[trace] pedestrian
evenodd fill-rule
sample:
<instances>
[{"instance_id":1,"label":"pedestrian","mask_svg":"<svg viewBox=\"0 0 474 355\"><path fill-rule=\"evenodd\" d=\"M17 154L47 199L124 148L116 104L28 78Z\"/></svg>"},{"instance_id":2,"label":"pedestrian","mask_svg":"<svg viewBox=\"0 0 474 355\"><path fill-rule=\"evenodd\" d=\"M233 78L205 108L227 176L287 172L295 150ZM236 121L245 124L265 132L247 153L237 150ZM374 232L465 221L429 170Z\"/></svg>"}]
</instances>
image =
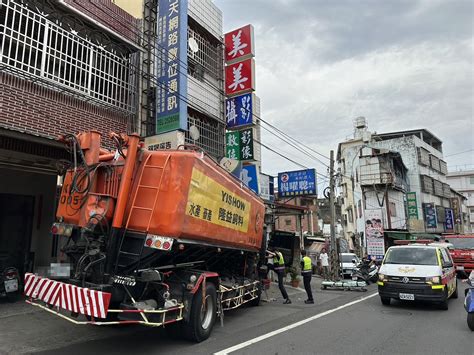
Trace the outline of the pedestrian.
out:
<instances>
[{"instance_id":1,"label":"pedestrian","mask_svg":"<svg viewBox=\"0 0 474 355\"><path fill-rule=\"evenodd\" d=\"M290 304L292 303L283 284L283 280L285 268L285 264L284 259L282 253L274 248L272 248L266 252L268 255L273 258L273 265L268 263L268 267L272 269L276 273L278 277L278 285L281 293L285 301L282 303L286 304Z\"/></svg>"},{"instance_id":2,"label":"pedestrian","mask_svg":"<svg viewBox=\"0 0 474 355\"><path fill-rule=\"evenodd\" d=\"M322 248L321 252L319 256L319 260L321 261L321 265L323 269L323 274L324 280L328 280L329 276L329 258L327 253L326 248Z\"/></svg>"},{"instance_id":3,"label":"pedestrian","mask_svg":"<svg viewBox=\"0 0 474 355\"><path fill-rule=\"evenodd\" d=\"M305 250L302 250L301 253L302 257L301 262L302 273L304 285L308 298L305 302L307 304L314 304L314 300L313 298L311 286L312 272L312 264L311 260L307 255Z\"/></svg>"}]
</instances>

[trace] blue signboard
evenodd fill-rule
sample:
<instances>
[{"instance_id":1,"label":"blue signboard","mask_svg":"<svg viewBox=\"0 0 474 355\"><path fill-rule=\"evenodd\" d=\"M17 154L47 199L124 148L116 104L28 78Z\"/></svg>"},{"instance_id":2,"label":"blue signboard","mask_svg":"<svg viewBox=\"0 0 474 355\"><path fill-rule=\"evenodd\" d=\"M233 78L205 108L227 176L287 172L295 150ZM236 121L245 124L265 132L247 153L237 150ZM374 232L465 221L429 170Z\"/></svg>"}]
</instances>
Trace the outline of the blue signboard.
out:
<instances>
[{"instance_id":1,"label":"blue signboard","mask_svg":"<svg viewBox=\"0 0 474 355\"><path fill-rule=\"evenodd\" d=\"M239 128L243 126L250 125L253 123L253 102L252 93L248 93L246 94L226 99L225 101L226 111L226 120L228 129Z\"/></svg>"},{"instance_id":2,"label":"blue signboard","mask_svg":"<svg viewBox=\"0 0 474 355\"><path fill-rule=\"evenodd\" d=\"M245 165L247 166L243 166L240 175L240 180L247 186L257 194L259 193L259 186L257 174L257 166L255 165Z\"/></svg>"},{"instance_id":3,"label":"blue signboard","mask_svg":"<svg viewBox=\"0 0 474 355\"><path fill-rule=\"evenodd\" d=\"M454 231L454 216L453 209L446 208L445 211L445 227L446 231Z\"/></svg>"},{"instance_id":4,"label":"blue signboard","mask_svg":"<svg viewBox=\"0 0 474 355\"><path fill-rule=\"evenodd\" d=\"M278 173L278 193L280 197L296 196L307 195L317 195L316 184L316 173L315 169L309 169L305 170Z\"/></svg>"},{"instance_id":5,"label":"blue signboard","mask_svg":"<svg viewBox=\"0 0 474 355\"><path fill-rule=\"evenodd\" d=\"M425 217L426 225L427 228L436 228L437 226L437 221L436 210L434 204L428 203L427 202L424 206Z\"/></svg>"},{"instance_id":6,"label":"blue signboard","mask_svg":"<svg viewBox=\"0 0 474 355\"><path fill-rule=\"evenodd\" d=\"M158 79L156 101L156 134L158 134L179 129L187 130L187 105L185 101L187 94L187 37L188 17L187 12L188 4L188 0L159 0L158 6L157 33L157 50L158 54L157 67L157 75Z\"/></svg>"}]
</instances>

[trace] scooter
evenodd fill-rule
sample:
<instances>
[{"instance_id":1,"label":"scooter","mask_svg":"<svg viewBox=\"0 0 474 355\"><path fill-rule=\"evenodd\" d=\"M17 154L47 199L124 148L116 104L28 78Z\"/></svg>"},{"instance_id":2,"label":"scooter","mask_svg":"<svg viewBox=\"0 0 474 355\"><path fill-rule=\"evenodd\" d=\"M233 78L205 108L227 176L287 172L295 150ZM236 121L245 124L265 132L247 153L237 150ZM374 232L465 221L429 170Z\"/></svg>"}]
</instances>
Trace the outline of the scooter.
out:
<instances>
[{"instance_id":1,"label":"scooter","mask_svg":"<svg viewBox=\"0 0 474 355\"><path fill-rule=\"evenodd\" d=\"M2 271L0 269L0 297L6 297L9 301L14 302L19 298L20 294L20 276L19 272L16 268L12 267L8 267Z\"/></svg>"},{"instance_id":2,"label":"scooter","mask_svg":"<svg viewBox=\"0 0 474 355\"><path fill-rule=\"evenodd\" d=\"M378 277L378 267L374 264L370 263L372 262L368 260L363 260L353 271L351 276L353 281L364 281L368 284L371 282L376 282Z\"/></svg>"},{"instance_id":3,"label":"scooter","mask_svg":"<svg viewBox=\"0 0 474 355\"><path fill-rule=\"evenodd\" d=\"M471 331L474 331L474 279L469 278L467 282L469 286L465 291L465 297L464 306L468 314L467 315L467 324Z\"/></svg>"}]
</instances>

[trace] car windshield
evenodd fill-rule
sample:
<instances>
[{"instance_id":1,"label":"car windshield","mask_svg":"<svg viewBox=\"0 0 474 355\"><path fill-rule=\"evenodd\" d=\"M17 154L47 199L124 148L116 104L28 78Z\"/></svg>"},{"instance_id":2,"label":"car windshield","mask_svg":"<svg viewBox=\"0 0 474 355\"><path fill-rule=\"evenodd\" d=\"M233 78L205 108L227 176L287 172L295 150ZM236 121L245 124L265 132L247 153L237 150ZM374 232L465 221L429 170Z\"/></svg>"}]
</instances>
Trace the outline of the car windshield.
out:
<instances>
[{"instance_id":1,"label":"car windshield","mask_svg":"<svg viewBox=\"0 0 474 355\"><path fill-rule=\"evenodd\" d=\"M455 250L456 249L474 249L474 238L450 238L449 241L449 243L453 244Z\"/></svg>"},{"instance_id":2,"label":"car windshield","mask_svg":"<svg viewBox=\"0 0 474 355\"><path fill-rule=\"evenodd\" d=\"M348 254L350 255L341 255L342 262L345 263L352 263L352 259L356 259L357 262L357 256L355 255Z\"/></svg>"},{"instance_id":3,"label":"car windshield","mask_svg":"<svg viewBox=\"0 0 474 355\"><path fill-rule=\"evenodd\" d=\"M421 265L438 265L438 261L436 253L436 249L432 248L397 248L395 249L390 249L385 257L384 264L398 264Z\"/></svg>"}]
</instances>

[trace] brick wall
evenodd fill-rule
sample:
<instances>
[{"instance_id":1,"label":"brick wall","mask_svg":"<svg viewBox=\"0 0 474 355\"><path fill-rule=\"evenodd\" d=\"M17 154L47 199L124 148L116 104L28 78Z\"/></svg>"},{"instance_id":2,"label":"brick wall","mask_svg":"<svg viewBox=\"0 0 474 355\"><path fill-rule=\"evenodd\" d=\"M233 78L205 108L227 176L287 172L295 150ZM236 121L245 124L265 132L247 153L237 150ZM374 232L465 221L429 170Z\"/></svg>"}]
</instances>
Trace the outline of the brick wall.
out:
<instances>
[{"instance_id":1,"label":"brick wall","mask_svg":"<svg viewBox=\"0 0 474 355\"><path fill-rule=\"evenodd\" d=\"M102 133L105 145L111 147L111 143L107 136L109 131L122 132L127 132L130 125L126 116L67 95L60 93L8 74L0 72L0 125L6 128L39 136L54 139L63 134L95 129Z\"/></svg>"},{"instance_id":2,"label":"brick wall","mask_svg":"<svg viewBox=\"0 0 474 355\"><path fill-rule=\"evenodd\" d=\"M79 11L95 20L126 38L135 43L139 43L137 33L140 33L140 27L139 25L140 21L118 6L114 4L111 0L65 0L66 3Z\"/></svg>"}]
</instances>

